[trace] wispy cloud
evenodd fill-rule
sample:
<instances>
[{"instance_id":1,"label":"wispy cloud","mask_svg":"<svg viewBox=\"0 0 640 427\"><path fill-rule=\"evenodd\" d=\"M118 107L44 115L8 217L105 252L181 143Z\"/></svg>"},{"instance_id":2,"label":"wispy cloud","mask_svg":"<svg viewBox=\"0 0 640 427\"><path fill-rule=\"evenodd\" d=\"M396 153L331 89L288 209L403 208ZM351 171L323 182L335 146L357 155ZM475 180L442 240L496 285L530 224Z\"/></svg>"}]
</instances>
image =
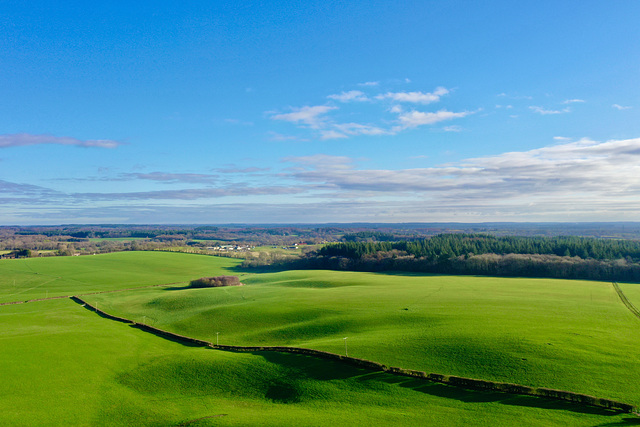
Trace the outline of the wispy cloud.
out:
<instances>
[{"instance_id":1,"label":"wispy cloud","mask_svg":"<svg viewBox=\"0 0 640 427\"><path fill-rule=\"evenodd\" d=\"M327 98L342 102L362 102L369 101L369 99L362 91L352 90L347 92L343 92L339 94L335 94L327 96Z\"/></svg>"},{"instance_id":2,"label":"wispy cloud","mask_svg":"<svg viewBox=\"0 0 640 427\"><path fill-rule=\"evenodd\" d=\"M28 197L47 195L60 194L50 189L36 185L15 183L10 181L0 180L0 195L9 194Z\"/></svg>"},{"instance_id":3,"label":"wispy cloud","mask_svg":"<svg viewBox=\"0 0 640 427\"><path fill-rule=\"evenodd\" d=\"M529 106L529 109L538 114L545 115L551 115L562 114L571 112L571 109L568 107L561 110L554 110L546 109L540 106Z\"/></svg>"},{"instance_id":4,"label":"wispy cloud","mask_svg":"<svg viewBox=\"0 0 640 427\"><path fill-rule=\"evenodd\" d=\"M295 124L304 129L313 129L316 138L323 140L344 139L359 136L369 136L394 135L404 130L437 123L442 121L465 117L477 111L468 111L454 112L444 109L434 112L425 112L402 107L407 104L429 104L439 101L441 97L450 93L449 89L441 86L436 88L433 92L410 91L404 92L389 92L370 97L360 90L345 91L339 94L331 94L326 98L347 104L339 108L333 105L321 105L292 108L292 112L267 112L271 119L285 121ZM368 123L360 121L353 121L353 117L359 117L364 111L354 111L356 102L360 103L368 100L365 114L369 114L373 109L382 107L380 112L381 116ZM446 127L445 131L461 131L460 127ZM396 116L393 120L383 115L390 113ZM349 117L349 121L339 121L340 116ZM393 101L391 105L384 101ZM331 115L327 113L337 111Z\"/></svg>"},{"instance_id":5,"label":"wispy cloud","mask_svg":"<svg viewBox=\"0 0 640 427\"><path fill-rule=\"evenodd\" d=\"M272 141L300 141L301 139L296 136L290 135L286 135L271 131L270 131L266 134L268 135L268 139Z\"/></svg>"},{"instance_id":6,"label":"wispy cloud","mask_svg":"<svg viewBox=\"0 0 640 427\"><path fill-rule=\"evenodd\" d=\"M421 112L416 110L400 114L398 118L400 125L395 128L396 131L412 128L424 125L429 125L448 120L465 117L475 113L469 111L457 112L453 112L446 110L442 110L435 112Z\"/></svg>"},{"instance_id":7,"label":"wispy cloud","mask_svg":"<svg viewBox=\"0 0 640 427\"><path fill-rule=\"evenodd\" d=\"M345 134L332 129L327 129L329 130L324 130L320 131L320 139L324 140L337 139L342 139L347 138L349 137Z\"/></svg>"},{"instance_id":8,"label":"wispy cloud","mask_svg":"<svg viewBox=\"0 0 640 427\"><path fill-rule=\"evenodd\" d=\"M218 177L217 175L206 174L184 173L150 172L152 173L128 173L119 175L119 180L126 179L132 179L147 180L165 183L167 184L184 183L206 183L210 184L216 182Z\"/></svg>"},{"instance_id":9,"label":"wispy cloud","mask_svg":"<svg viewBox=\"0 0 640 427\"><path fill-rule=\"evenodd\" d=\"M16 147L23 146L47 144L68 145L66 146L109 148L115 148L123 144L123 143L117 141L104 139L96 140L82 140L70 137L60 137L49 135L38 135L23 133L19 134L10 134L0 135L0 148Z\"/></svg>"},{"instance_id":10,"label":"wispy cloud","mask_svg":"<svg viewBox=\"0 0 640 427\"><path fill-rule=\"evenodd\" d=\"M249 121L245 121L237 119L228 118L223 120L225 121L225 122L232 125L247 126L253 126L254 124L253 122Z\"/></svg>"},{"instance_id":11,"label":"wispy cloud","mask_svg":"<svg viewBox=\"0 0 640 427\"><path fill-rule=\"evenodd\" d=\"M507 152L498 155L479 157L431 167L404 169L376 169L359 167L358 161L349 157L322 154L284 158L284 170L269 174L270 185L236 183L208 188L210 183L196 181L207 174L156 173L136 175L135 179L169 182L173 179L176 186L194 179L193 186L207 188L169 189L159 191L62 193L42 187L0 180L0 202L12 206L12 213L5 217L15 218L22 209L30 209L29 218L63 221L57 212L71 218L119 218L124 221L132 215L144 219L151 211L160 222L183 222L197 220L206 221L214 211L226 212L229 221L266 222L266 217L281 221L343 221L347 220L390 221L450 220L463 218L481 220L497 219L580 220L605 220L610 217L635 219L640 208L640 138L601 142L584 139L572 141L558 136L554 144L531 150ZM253 168L237 169L230 165L228 173L253 173ZM274 203L275 196L284 202Z\"/></svg>"},{"instance_id":12,"label":"wispy cloud","mask_svg":"<svg viewBox=\"0 0 640 427\"><path fill-rule=\"evenodd\" d=\"M618 110L625 110L633 108L630 106L624 106L617 104L613 104L612 107Z\"/></svg>"},{"instance_id":13,"label":"wispy cloud","mask_svg":"<svg viewBox=\"0 0 640 427\"><path fill-rule=\"evenodd\" d=\"M338 156L322 154L315 154L317 155L305 156L297 156L287 157L282 160L283 162L294 163L305 167L309 167L313 169L331 170L340 169L353 169L353 161L350 157L344 156Z\"/></svg>"},{"instance_id":14,"label":"wispy cloud","mask_svg":"<svg viewBox=\"0 0 640 427\"><path fill-rule=\"evenodd\" d=\"M370 87L375 86L377 86L381 83L378 81L366 81L368 82L359 83L358 86L366 86Z\"/></svg>"},{"instance_id":15,"label":"wispy cloud","mask_svg":"<svg viewBox=\"0 0 640 427\"><path fill-rule=\"evenodd\" d=\"M523 203L557 200L588 205L591 200L610 201L638 200L640 196L640 139L599 142L584 139L522 152L510 152L499 155L468 159L458 163L427 168L392 170L377 170L357 169L349 158L322 156L315 158L290 158L286 160L304 166L291 172L296 179L331 188L338 192L362 191L361 196L374 197L381 193L391 193L396 196L427 193L436 198L432 202L455 199L468 202L481 200L499 204L508 204L512 201Z\"/></svg>"},{"instance_id":16,"label":"wispy cloud","mask_svg":"<svg viewBox=\"0 0 640 427\"><path fill-rule=\"evenodd\" d=\"M448 94L449 90L443 87L438 87L432 93L416 92L388 92L384 94L377 95L375 99L390 99L397 102L418 103L423 104L427 104L440 101L441 96Z\"/></svg>"},{"instance_id":17,"label":"wispy cloud","mask_svg":"<svg viewBox=\"0 0 640 427\"><path fill-rule=\"evenodd\" d=\"M185 200L183 201L239 196L287 195L300 193L307 190L301 187L273 186L252 187L239 185L216 188L184 189L178 190L143 191L139 192L83 193L76 193L69 195L78 200L101 201L132 200Z\"/></svg>"},{"instance_id":18,"label":"wispy cloud","mask_svg":"<svg viewBox=\"0 0 640 427\"><path fill-rule=\"evenodd\" d=\"M582 99L567 99L562 102L562 104L583 103L587 102L586 101Z\"/></svg>"},{"instance_id":19,"label":"wispy cloud","mask_svg":"<svg viewBox=\"0 0 640 427\"><path fill-rule=\"evenodd\" d=\"M532 96L524 95L510 95L504 92L502 92L495 96L501 97L505 97L505 98L521 100L522 99L526 100L530 100L534 98Z\"/></svg>"},{"instance_id":20,"label":"wispy cloud","mask_svg":"<svg viewBox=\"0 0 640 427\"><path fill-rule=\"evenodd\" d=\"M337 107L322 105L316 106L306 106L299 108L294 108L292 113L288 113L276 114L271 117L272 119L286 121L305 125L311 128L316 129L320 128L324 123L326 119L324 116L327 112L337 109Z\"/></svg>"},{"instance_id":21,"label":"wispy cloud","mask_svg":"<svg viewBox=\"0 0 640 427\"><path fill-rule=\"evenodd\" d=\"M334 127L338 132L341 132L347 135L367 135L372 136L389 134L390 132L379 127L369 125L365 125L356 123L344 123L340 124L335 124Z\"/></svg>"},{"instance_id":22,"label":"wispy cloud","mask_svg":"<svg viewBox=\"0 0 640 427\"><path fill-rule=\"evenodd\" d=\"M249 167L241 168L232 166L225 168L218 168L214 169L216 172L228 174L248 174L264 172L271 170L271 168Z\"/></svg>"}]
</instances>

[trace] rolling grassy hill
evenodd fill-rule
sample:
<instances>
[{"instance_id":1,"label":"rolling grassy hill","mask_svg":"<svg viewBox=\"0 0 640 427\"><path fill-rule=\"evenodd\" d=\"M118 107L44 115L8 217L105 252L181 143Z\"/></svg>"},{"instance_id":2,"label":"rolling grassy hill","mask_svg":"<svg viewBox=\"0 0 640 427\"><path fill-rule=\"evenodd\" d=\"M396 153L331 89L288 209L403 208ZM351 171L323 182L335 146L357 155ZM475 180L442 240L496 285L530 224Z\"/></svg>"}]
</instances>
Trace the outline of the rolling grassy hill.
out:
<instances>
[{"instance_id":1,"label":"rolling grassy hill","mask_svg":"<svg viewBox=\"0 0 640 427\"><path fill-rule=\"evenodd\" d=\"M197 277L231 273L238 260L174 253L132 252L97 256L0 261L0 297L6 301L38 294L48 279L60 295L178 282L164 287L92 295L87 298L108 312L214 342L218 331L221 345L291 345L343 353L346 336L349 355L412 369L571 390L638 404L640 321L629 312L608 283L552 280L381 274L325 271L296 271L242 276L245 287L190 289L184 283ZM0 425L545 425L638 425L638 417L537 398L471 391L357 368L306 356L264 352L232 353L182 345L104 318L67 299L59 299L0 307ZM640 305L637 285L621 284L630 300Z\"/></svg>"},{"instance_id":2,"label":"rolling grassy hill","mask_svg":"<svg viewBox=\"0 0 640 427\"><path fill-rule=\"evenodd\" d=\"M95 300L107 311L139 321L144 318L154 326L214 342L218 331L220 344L239 345L288 345L344 353L344 337L348 337L349 355L405 368L484 379L563 389L640 404L640 360L637 356L640 339L640 323L620 301L610 283L540 279L403 275L325 271L290 271L249 276L243 280L248 286L233 288L201 289L151 289L95 296Z\"/></svg>"},{"instance_id":3,"label":"rolling grassy hill","mask_svg":"<svg viewBox=\"0 0 640 427\"><path fill-rule=\"evenodd\" d=\"M122 252L78 257L56 257L21 259L0 261L0 302L6 302L101 291L115 290L136 287L186 281L206 275L224 274L241 261L228 258L158 252Z\"/></svg>"},{"instance_id":4,"label":"rolling grassy hill","mask_svg":"<svg viewBox=\"0 0 640 427\"><path fill-rule=\"evenodd\" d=\"M79 425L158 425L162 426L253 425L477 425L576 425L623 424L634 420L629 414L619 414L535 398L468 391L442 385L361 370L347 365L302 356L268 353L241 354L184 346L100 317L67 299L1 307L0 317L3 327L0 331L0 370L3 379L0 383L0 424L16 426Z\"/></svg>"}]
</instances>

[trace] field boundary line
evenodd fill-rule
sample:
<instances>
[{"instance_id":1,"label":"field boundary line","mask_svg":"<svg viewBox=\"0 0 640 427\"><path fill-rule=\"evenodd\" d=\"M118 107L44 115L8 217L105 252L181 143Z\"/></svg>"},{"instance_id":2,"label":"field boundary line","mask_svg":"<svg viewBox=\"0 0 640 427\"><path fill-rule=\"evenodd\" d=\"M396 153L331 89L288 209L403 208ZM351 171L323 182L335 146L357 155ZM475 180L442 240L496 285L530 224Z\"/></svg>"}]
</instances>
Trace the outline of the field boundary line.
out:
<instances>
[{"instance_id":1,"label":"field boundary line","mask_svg":"<svg viewBox=\"0 0 640 427\"><path fill-rule=\"evenodd\" d=\"M157 287L167 286L179 284L184 282L174 282L170 283L142 286L138 287L121 289L102 291L88 292L89 293L77 294L82 296L108 293L123 292L136 290ZM70 298L75 297L72 295L64 295L62 296L56 296L44 298L40 298L27 300L23 300L7 302L0 302L0 306L26 303L43 301L50 300Z\"/></svg>"},{"instance_id":2,"label":"field boundary line","mask_svg":"<svg viewBox=\"0 0 640 427\"><path fill-rule=\"evenodd\" d=\"M620 298L623 303L633 315L640 319L640 312L634 305L627 297L622 290L617 282L612 282L614 289Z\"/></svg>"},{"instance_id":3,"label":"field boundary line","mask_svg":"<svg viewBox=\"0 0 640 427\"><path fill-rule=\"evenodd\" d=\"M638 413L638 408L633 405L618 401L562 390L483 380L411 370L396 367L392 367L376 362L318 350L297 347L277 346L241 346L219 345L206 341L178 334L124 318L112 315L92 305L78 296L72 296L72 300L90 310L103 317L124 323L163 338L188 345L233 352L252 352L271 351L276 352L307 355L329 360L338 361L373 371L380 371L396 375L410 377L467 389L486 391L495 391L515 395L525 395L575 403L580 405L593 406L619 412Z\"/></svg>"}]
</instances>

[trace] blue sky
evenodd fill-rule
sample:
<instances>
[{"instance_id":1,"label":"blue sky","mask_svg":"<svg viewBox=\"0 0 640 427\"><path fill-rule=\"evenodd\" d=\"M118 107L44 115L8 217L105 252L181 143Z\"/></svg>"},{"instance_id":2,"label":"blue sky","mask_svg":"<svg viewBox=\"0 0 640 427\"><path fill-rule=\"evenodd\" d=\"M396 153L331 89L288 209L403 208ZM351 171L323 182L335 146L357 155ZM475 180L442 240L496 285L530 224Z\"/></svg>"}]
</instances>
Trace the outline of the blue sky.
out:
<instances>
[{"instance_id":1,"label":"blue sky","mask_svg":"<svg viewBox=\"0 0 640 427\"><path fill-rule=\"evenodd\" d=\"M0 224L123 223L236 223L503 221L640 221L640 3L636 1L403 1L340 2L328 1L159 2L2 1L0 12Z\"/></svg>"}]
</instances>

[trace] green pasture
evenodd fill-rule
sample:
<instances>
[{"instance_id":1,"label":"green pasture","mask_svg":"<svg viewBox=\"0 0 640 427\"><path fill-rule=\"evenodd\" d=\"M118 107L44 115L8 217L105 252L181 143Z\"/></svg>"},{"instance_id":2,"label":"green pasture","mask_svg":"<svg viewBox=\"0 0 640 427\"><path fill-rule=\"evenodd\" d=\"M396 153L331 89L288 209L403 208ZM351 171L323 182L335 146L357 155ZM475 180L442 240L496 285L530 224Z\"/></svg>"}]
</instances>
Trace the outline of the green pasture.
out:
<instances>
[{"instance_id":1,"label":"green pasture","mask_svg":"<svg viewBox=\"0 0 640 427\"><path fill-rule=\"evenodd\" d=\"M168 283L187 282L195 278L225 274L240 262L234 259L176 253L154 252L136 252L130 251L116 253L70 257L55 257L0 260L0 302L7 302L66 295L78 294Z\"/></svg>"},{"instance_id":2,"label":"green pasture","mask_svg":"<svg viewBox=\"0 0 640 427\"><path fill-rule=\"evenodd\" d=\"M217 331L220 344L239 345L289 345L343 353L346 336L349 355L408 369L561 389L640 404L640 322L622 304L610 283L566 280L389 274L325 271L289 271L280 273L258 274L241 279L248 285L234 288L191 289L176 287L94 296L100 307L115 314L183 334L215 342ZM630 292L630 298L640 303L640 293Z\"/></svg>"},{"instance_id":3,"label":"green pasture","mask_svg":"<svg viewBox=\"0 0 640 427\"><path fill-rule=\"evenodd\" d=\"M640 284L634 284L619 284L621 288L625 295L634 306L640 310ZM638 321L639 328L640 326L640 318Z\"/></svg>"},{"instance_id":4,"label":"green pasture","mask_svg":"<svg viewBox=\"0 0 640 427\"><path fill-rule=\"evenodd\" d=\"M0 301L14 301L55 296L169 284L165 286L87 296L88 301L111 313L204 340L234 345L288 345L345 353L345 340L349 355L409 369L562 389L640 404L640 322L621 302L610 283L537 279L474 277L322 271L292 271L258 274L237 273L238 259L165 252L124 252L91 256L0 260ZM0 425L179 425L193 420L192 425L639 425L638 417L537 398L471 391L380 373L374 373L338 363L304 356L264 352L242 354L185 346L99 316L66 298L0 307ZM194 278L236 273L246 286L190 290L186 283ZM640 285L620 284L631 302L640 308Z\"/></svg>"},{"instance_id":5,"label":"green pasture","mask_svg":"<svg viewBox=\"0 0 640 427\"><path fill-rule=\"evenodd\" d=\"M365 371L343 364L296 355L273 353L240 354L182 345L101 317L68 299L63 299L0 307L0 425L21 426L120 426L235 425L310 426L429 425L528 426L551 425L574 426L634 424L637 419L628 414L619 414L536 398L476 392L380 373Z\"/></svg>"}]
</instances>

